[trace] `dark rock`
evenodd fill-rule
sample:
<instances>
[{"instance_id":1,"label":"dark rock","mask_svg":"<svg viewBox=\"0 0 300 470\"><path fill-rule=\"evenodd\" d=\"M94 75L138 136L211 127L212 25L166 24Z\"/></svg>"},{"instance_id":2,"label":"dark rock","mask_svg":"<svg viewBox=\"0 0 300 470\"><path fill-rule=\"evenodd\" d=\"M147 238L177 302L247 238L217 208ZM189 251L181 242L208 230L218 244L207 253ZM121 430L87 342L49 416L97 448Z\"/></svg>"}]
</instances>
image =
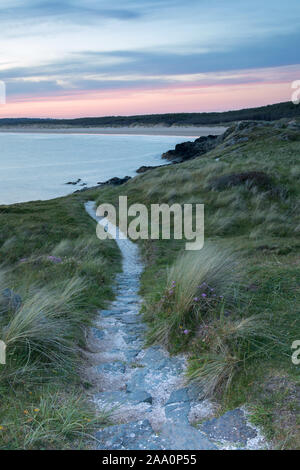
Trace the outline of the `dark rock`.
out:
<instances>
[{"instance_id":1,"label":"dark rock","mask_svg":"<svg viewBox=\"0 0 300 470\"><path fill-rule=\"evenodd\" d=\"M99 185L95 186L93 186L91 187L85 186L80 189L79 189L75 191L74 190L74 194L77 193L86 192L84 191L90 190L94 190L99 188Z\"/></svg>"},{"instance_id":2,"label":"dark rock","mask_svg":"<svg viewBox=\"0 0 300 470\"><path fill-rule=\"evenodd\" d=\"M76 181L72 181L74 182L70 181L64 184L71 185L77 185L81 180L81 178L80 178Z\"/></svg>"},{"instance_id":3,"label":"dark rock","mask_svg":"<svg viewBox=\"0 0 300 470\"><path fill-rule=\"evenodd\" d=\"M220 137L213 135L203 136L197 139L193 142L184 142L176 145L174 150L170 150L162 155L162 158L172 161L177 162L181 162L195 158L200 156L206 153L216 147L220 141Z\"/></svg>"},{"instance_id":4,"label":"dark rock","mask_svg":"<svg viewBox=\"0 0 300 470\"><path fill-rule=\"evenodd\" d=\"M3 299L2 304L4 304L6 308L11 309L15 311L19 310L22 304L22 299L19 294L14 293L11 289L7 288L2 291L2 297Z\"/></svg>"},{"instance_id":5,"label":"dark rock","mask_svg":"<svg viewBox=\"0 0 300 470\"><path fill-rule=\"evenodd\" d=\"M111 185L116 186L121 185L125 183L131 179L131 177L130 176L126 176L123 178L114 177L110 179L105 182L98 182L97 184L101 186L106 185Z\"/></svg>"},{"instance_id":6,"label":"dark rock","mask_svg":"<svg viewBox=\"0 0 300 470\"><path fill-rule=\"evenodd\" d=\"M247 440L253 438L257 436L256 430L249 426L246 421L244 413L240 408L228 412L218 418L214 418L201 424L199 429L211 438L215 440L223 440L234 443L247 444Z\"/></svg>"},{"instance_id":7,"label":"dark rock","mask_svg":"<svg viewBox=\"0 0 300 470\"><path fill-rule=\"evenodd\" d=\"M147 171L162 167L166 166L168 165L157 165L155 166L142 166L136 170L136 173L140 174L143 173L147 172Z\"/></svg>"},{"instance_id":8,"label":"dark rock","mask_svg":"<svg viewBox=\"0 0 300 470\"><path fill-rule=\"evenodd\" d=\"M78 193L83 192L89 190L99 189L100 187L108 185L116 186L121 185L125 183L131 179L131 177L130 176L126 176L123 178L114 177L104 182L98 182L96 186L88 187L87 187L86 183L84 183L80 186L84 186L82 188L75 191L74 192L74 193ZM78 183L74 183L70 182L65 184L76 184Z\"/></svg>"}]
</instances>

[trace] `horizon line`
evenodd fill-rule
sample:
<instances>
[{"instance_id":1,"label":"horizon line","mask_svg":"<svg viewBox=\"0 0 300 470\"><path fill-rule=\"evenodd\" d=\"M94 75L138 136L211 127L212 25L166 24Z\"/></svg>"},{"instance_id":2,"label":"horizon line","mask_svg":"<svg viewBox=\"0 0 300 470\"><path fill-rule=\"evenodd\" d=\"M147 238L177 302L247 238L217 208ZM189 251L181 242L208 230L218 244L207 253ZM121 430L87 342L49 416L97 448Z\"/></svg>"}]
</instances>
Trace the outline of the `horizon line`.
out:
<instances>
[{"instance_id":1,"label":"horizon line","mask_svg":"<svg viewBox=\"0 0 300 470\"><path fill-rule=\"evenodd\" d=\"M33 120L37 119L42 121L53 120L65 121L66 120L89 119L116 118L120 117L125 118L130 118L146 116L155 116L174 115L187 114L191 115L196 114L222 114L239 111L264 108L275 105L293 103L290 101L280 101L265 105L255 106L248 106L240 108L229 109L221 111L215 111L183 112L177 111L179 112L153 113L129 114L101 115L97 115L91 116L92 115L73 117L63 117L65 118L57 117L29 117L25 116L13 117L0 117L0 121L7 120L21 120L19 119Z\"/></svg>"}]
</instances>

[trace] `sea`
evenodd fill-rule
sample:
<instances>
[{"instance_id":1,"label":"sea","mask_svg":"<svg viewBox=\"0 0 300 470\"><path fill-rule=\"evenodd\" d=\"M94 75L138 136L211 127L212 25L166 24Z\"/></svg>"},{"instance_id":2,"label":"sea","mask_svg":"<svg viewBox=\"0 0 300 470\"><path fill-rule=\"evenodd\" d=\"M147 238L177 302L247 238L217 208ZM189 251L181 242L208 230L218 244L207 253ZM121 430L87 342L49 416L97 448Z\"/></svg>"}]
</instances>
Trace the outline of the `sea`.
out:
<instances>
[{"instance_id":1,"label":"sea","mask_svg":"<svg viewBox=\"0 0 300 470\"><path fill-rule=\"evenodd\" d=\"M84 134L11 133L0 133L0 204L10 204L38 200L46 200L66 195L86 185L90 187L114 177L134 176L138 168L143 165L159 165L167 162L161 159L162 153L172 148L178 143L191 139L183 136L119 135ZM73 186L65 183L80 180L79 184Z\"/></svg>"}]
</instances>

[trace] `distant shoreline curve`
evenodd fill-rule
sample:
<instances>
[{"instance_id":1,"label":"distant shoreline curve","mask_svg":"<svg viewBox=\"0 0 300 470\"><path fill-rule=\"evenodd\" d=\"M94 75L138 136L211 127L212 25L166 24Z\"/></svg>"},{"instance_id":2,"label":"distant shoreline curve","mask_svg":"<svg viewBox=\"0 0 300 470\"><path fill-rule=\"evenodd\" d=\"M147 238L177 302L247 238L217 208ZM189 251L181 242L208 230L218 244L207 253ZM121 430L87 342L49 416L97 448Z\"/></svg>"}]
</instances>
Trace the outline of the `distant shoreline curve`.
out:
<instances>
[{"instance_id":1,"label":"distant shoreline curve","mask_svg":"<svg viewBox=\"0 0 300 470\"><path fill-rule=\"evenodd\" d=\"M55 134L89 134L112 135L142 135L165 136L194 136L192 137L206 136L210 134L219 135L223 133L228 128L223 126L201 126L197 127L191 126L186 127L184 126L173 126L169 127L157 126L150 127L146 126L124 127L80 127L76 128L72 127L53 127L19 126L4 126L0 128L0 133L32 133Z\"/></svg>"}]
</instances>

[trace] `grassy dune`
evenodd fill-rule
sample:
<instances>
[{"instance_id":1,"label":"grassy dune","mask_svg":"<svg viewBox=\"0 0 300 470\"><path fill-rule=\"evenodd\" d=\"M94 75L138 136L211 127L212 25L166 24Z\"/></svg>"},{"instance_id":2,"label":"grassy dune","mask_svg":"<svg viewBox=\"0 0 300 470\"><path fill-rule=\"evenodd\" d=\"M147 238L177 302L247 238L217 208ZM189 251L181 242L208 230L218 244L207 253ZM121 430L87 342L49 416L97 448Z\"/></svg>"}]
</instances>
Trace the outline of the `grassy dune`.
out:
<instances>
[{"instance_id":1,"label":"grassy dune","mask_svg":"<svg viewBox=\"0 0 300 470\"><path fill-rule=\"evenodd\" d=\"M117 203L119 195L127 195L129 205L136 202L148 205L152 203L205 203L205 248L197 253L184 252L184 240L139 241L147 266L142 279L142 293L145 299L143 311L149 326L148 343L161 342L172 352L185 351L190 357L187 379L198 383L200 395L214 397L220 401L223 410L245 403L250 404L253 421L262 425L275 447L293 448L299 446L297 414L299 410L299 368L291 363L291 343L300 337L299 305L300 291L299 253L300 249L299 176L300 133L283 125L279 126L260 124L229 132L226 140L208 154L184 163L151 171L135 178L119 188L106 188L90 194L100 203L107 202ZM231 174L238 175L245 172L260 172L265 176L254 181L232 178Z\"/></svg>"},{"instance_id":2,"label":"grassy dune","mask_svg":"<svg viewBox=\"0 0 300 470\"><path fill-rule=\"evenodd\" d=\"M68 197L45 202L36 202L0 207L0 254L1 258L0 279L1 292L8 288L21 295L22 303L16 310L12 304L1 297L0 312L0 337L7 345L6 365L0 365L0 449L53 449L81 447L95 425L107 421L106 415L96 417L93 409L85 399L87 384L80 382L80 367L84 366L80 350L85 347L85 327L91 325L96 315L97 308L103 308L107 300L113 297L111 285L115 272L119 269L119 254L113 241L99 241L95 235L95 226L86 213L82 204L75 198Z\"/></svg>"},{"instance_id":3,"label":"grassy dune","mask_svg":"<svg viewBox=\"0 0 300 470\"><path fill-rule=\"evenodd\" d=\"M128 196L128 203L145 203L149 208L152 203L205 203L205 247L197 253L184 251L185 240L139 240L146 266L142 277L143 315L149 326L147 343L162 343L173 353L184 350L190 359L186 378L198 384L199 394L219 401L222 411L244 404L248 404L253 422L262 426L276 448L299 448L299 367L291 363L291 343L300 337L299 307L300 291L300 252L299 176L300 133L283 125L253 125L228 132L227 139L211 152L184 163L159 168L140 175L119 187L109 186L46 202L40 202L1 207L0 252L2 263L0 281L2 289L9 287L20 294L23 300L22 307L17 313L6 305L0 310L0 334L8 343L8 365L0 368L0 448L59 448L78 447L97 421L101 423L107 416L96 417L83 398L85 385L80 382L78 371L81 364L80 349L84 344L84 326L91 324L96 310L112 297L111 282L120 264L114 241L98 241L94 234L95 226L84 212L83 201L93 199L99 203L110 202L117 205L119 195ZM260 176L253 180L242 177L245 172L259 172Z\"/></svg>"}]
</instances>

